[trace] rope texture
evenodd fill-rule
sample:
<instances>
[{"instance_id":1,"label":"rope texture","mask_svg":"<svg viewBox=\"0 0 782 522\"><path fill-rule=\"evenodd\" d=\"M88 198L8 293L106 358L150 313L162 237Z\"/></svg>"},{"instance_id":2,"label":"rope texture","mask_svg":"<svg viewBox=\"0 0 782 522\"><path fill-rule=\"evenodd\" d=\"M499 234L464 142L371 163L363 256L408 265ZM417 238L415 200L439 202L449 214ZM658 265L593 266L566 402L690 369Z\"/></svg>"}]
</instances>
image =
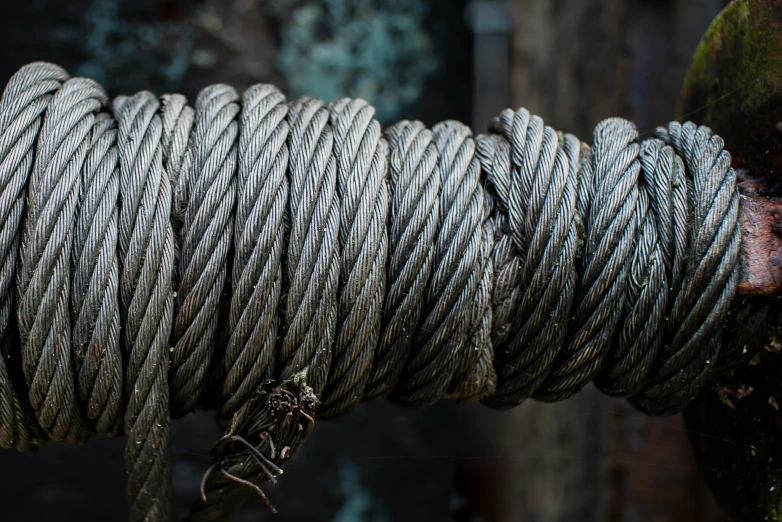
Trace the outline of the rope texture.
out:
<instances>
[{"instance_id":1,"label":"rope texture","mask_svg":"<svg viewBox=\"0 0 782 522\"><path fill-rule=\"evenodd\" d=\"M444 397L478 400L494 408L510 408L530 397L549 401L566 399L592 380L606 393L629 398L643 411L661 415L678 411L695 396L714 369L748 362L748 328L731 329L723 342L723 324L736 292L740 235L736 181L723 141L706 127L673 122L643 141L631 122L613 117L597 125L591 147L569 134L560 134L524 109L504 111L477 137L463 124L451 120L427 129L421 122L401 121L383 132L366 101L344 98L327 105L309 96L290 102L272 85L255 85L241 95L225 84L206 87L191 108L180 94L157 98L148 91L110 101L99 86L44 62L23 67L7 84L0 107L0 445L31 453L49 438L79 444L93 432L127 435L128 496L132 520L170 520L171 465L168 451L169 421L198 407L218 409L225 436L218 441L190 520L228 520L265 480L273 480L312 427L313 417L343 414L361 401L385 397L402 404L421 407ZM745 324L759 326L764 321L748 316Z\"/></svg>"}]
</instances>

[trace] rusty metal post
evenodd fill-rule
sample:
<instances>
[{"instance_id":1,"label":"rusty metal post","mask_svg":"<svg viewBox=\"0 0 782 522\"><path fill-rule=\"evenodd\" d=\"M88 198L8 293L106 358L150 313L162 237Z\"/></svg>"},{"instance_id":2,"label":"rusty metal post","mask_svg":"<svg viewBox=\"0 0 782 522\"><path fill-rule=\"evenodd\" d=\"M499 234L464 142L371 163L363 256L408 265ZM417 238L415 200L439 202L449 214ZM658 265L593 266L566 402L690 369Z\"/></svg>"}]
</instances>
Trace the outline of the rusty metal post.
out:
<instances>
[{"instance_id":1,"label":"rusty metal post","mask_svg":"<svg viewBox=\"0 0 782 522\"><path fill-rule=\"evenodd\" d=\"M734 0L714 21L698 47L681 94L678 116L708 125L724 138L740 177L742 240L742 281L738 291L745 296L738 306L733 322L740 323L744 315L756 306L772 306L768 317L769 339L748 368L733 372L705 391L686 413L700 466L717 499L736 521L753 520L782 521L782 443L782 416L779 410L782 394L782 359L778 337L782 316L776 296L782 294L782 133L782 0ZM728 323L727 328L742 326Z\"/></svg>"}]
</instances>

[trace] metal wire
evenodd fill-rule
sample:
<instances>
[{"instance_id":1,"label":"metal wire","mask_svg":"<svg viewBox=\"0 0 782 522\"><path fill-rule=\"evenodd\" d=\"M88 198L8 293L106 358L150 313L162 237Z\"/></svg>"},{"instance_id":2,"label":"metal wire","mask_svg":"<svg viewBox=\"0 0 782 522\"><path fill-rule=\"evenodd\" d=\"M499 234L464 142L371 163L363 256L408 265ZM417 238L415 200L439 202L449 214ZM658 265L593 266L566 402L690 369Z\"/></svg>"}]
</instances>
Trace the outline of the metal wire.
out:
<instances>
[{"instance_id":1,"label":"metal wire","mask_svg":"<svg viewBox=\"0 0 782 522\"><path fill-rule=\"evenodd\" d=\"M572 135L560 134L524 109L503 111L479 137L457 121L442 122L430 130L419 122L402 121L383 132L369 103L345 98L329 104L307 96L289 104L275 87L256 84L241 96L225 84L206 87L191 108L183 96L143 93L110 101L92 80L73 78L53 64L26 65L9 81L0 102L0 445L31 453L49 438L77 444L94 431L125 434L131 520L170 520L171 465L168 450L169 418L202 407L218 409L226 434L212 449L213 461L190 519L225 521L264 480L272 480L309 432L318 403L320 417L344 413L361 401L383 397L417 407L445 397L479 400L492 407L511 408L530 396L549 401L567 398L592 380L607 393L630 398L642 410L660 415L678 411L697 393L719 361L723 323L736 291L740 233L735 175L722 140L705 127L674 122L644 141L630 122L613 117L598 124L591 148ZM728 364L739 365L753 355L728 346ZM749 334L745 327L736 335L743 344Z\"/></svg>"}]
</instances>

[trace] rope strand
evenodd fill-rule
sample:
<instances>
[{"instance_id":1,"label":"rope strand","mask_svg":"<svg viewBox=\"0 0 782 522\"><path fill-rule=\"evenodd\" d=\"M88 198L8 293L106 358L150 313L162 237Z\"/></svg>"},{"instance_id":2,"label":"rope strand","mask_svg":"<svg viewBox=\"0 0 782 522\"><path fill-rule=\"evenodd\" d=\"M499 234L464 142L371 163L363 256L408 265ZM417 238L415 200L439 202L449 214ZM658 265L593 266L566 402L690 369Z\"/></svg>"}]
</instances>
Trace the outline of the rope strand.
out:
<instances>
[{"instance_id":1,"label":"rope strand","mask_svg":"<svg viewBox=\"0 0 782 522\"><path fill-rule=\"evenodd\" d=\"M597 124L591 148L573 136L559 133L524 109L503 111L479 137L457 121L442 122L429 131L421 122L401 121L383 132L367 102L346 98L328 104L306 96L291 103L272 85L255 85L241 96L225 84L206 87L191 108L180 94L158 98L147 92L115 99L111 116L104 91L89 79L71 78L58 66L39 62L24 67L7 83L0 105L0 445L32 453L47 437L78 444L94 431L127 435L126 463L131 520L170 520L171 466L168 445L170 419L200 407L217 408L225 434L211 449L212 462L190 520L229 520L253 491L268 501L258 485L277 476L312 428L313 417L343 414L360 401L384 397L406 405L424 406L444 397L478 400L494 408L514 407L530 396L546 401L566 399L592 380L607 393L628 398L644 411L661 415L678 411L695 396L715 368L745 363L753 354L737 348L764 321L751 317L722 344L722 325L736 292L740 237L736 180L722 140L705 127L674 122L642 141L632 123L615 117Z\"/></svg>"},{"instance_id":2,"label":"rope strand","mask_svg":"<svg viewBox=\"0 0 782 522\"><path fill-rule=\"evenodd\" d=\"M118 252L122 263L119 296L124 329L125 383L127 402L124 419L124 429L128 440L125 453L125 467L129 474L127 492L131 509L130 520L170 520L171 463L168 451L170 427L168 374L173 311L174 240L170 219L172 195L170 183L163 171L162 146L163 125L158 112L160 104L150 92L141 92L129 98L118 98L114 104L114 112L119 125L117 144L120 160L120 208Z\"/></svg>"},{"instance_id":3,"label":"rope strand","mask_svg":"<svg viewBox=\"0 0 782 522\"><path fill-rule=\"evenodd\" d=\"M340 286L337 323L338 327L334 347L334 356L324 396L328 402L323 402L319 408L320 416L341 414L360 401L369 375L380 333L381 315L386 285L386 264L388 243L386 225L388 211L387 162L388 144L382 137L380 125L374 118L374 108L362 100L341 99L330 106L331 124L334 131L334 155L337 161L337 187L340 206L339 242L342 282Z\"/></svg>"},{"instance_id":4,"label":"rope strand","mask_svg":"<svg viewBox=\"0 0 782 522\"><path fill-rule=\"evenodd\" d=\"M213 357L218 316L217 311L226 278L227 256L233 237L233 214L236 186L238 124L235 120L239 112L238 95L233 88L223 85L214 85L202 90L196 102L195 118L179 187L178 206L183 221L176 313L173 330L175 342L171 358L171 395L172 415L181 416L192 410L204 390Z\"/></svg>"},{"instance_id":5,"label":"rope strand","mask_svg":"<svg viewBox=\"0 0 782 522\"><path fill-rule=\"evenodd\" d=\"M26 207L28 179L35 159L35 148L44 114L53 96L68 77L67 73L60 67L52 64L36 63L25 66L9 81L0 100L0 181L2 188L0 199L0 215L2 222L0 237L0 250L2 254L2 270L0 274L0 341L2 345L2 357L0 361L0 413L3 419L0 423L0 445L28 452L35 451L46 439L42 429L34 419L29 404L26 390L16 391L9 368L21 359L19 343L13 343L16 327L14 304L18 302L14 291L19 254L20 229Z\"/></svg>"}]
</instances>

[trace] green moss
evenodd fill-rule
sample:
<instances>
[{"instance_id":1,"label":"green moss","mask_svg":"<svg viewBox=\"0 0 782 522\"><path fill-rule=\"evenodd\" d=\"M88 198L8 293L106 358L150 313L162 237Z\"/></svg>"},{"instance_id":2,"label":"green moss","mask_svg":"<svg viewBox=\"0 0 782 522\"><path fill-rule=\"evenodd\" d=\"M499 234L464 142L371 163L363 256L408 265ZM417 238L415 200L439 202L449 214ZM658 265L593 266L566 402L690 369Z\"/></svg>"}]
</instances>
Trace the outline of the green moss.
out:
<instances>
[{"instance_id":1,"label":"green moss","mask_svg":"<svg viewBox=\"0 0 782 522\"><path fill-rule=\"evenodd\" d=\"M729 104L738 111L749 112L768 102L769 94L782 88L782 42L779 12L782 8L753 0L735 0L717 16L705 34L695 52L690 70L684 84L682 100L679 109L679 117L686 116L686 111L695 109L687 103L688 95L694 92L700 94L698 102L705 107L704 123L709 124L714 120L718 112L725 113L725 104Z\"/></svg>"},{"instance_id":2,"label":"green moss","mask_svg":"<svg viewBox=\"0 0 782 522\"><path fill-rule=\"evenodd\" d=\"M695 51L692 63L684 84L677 113L677 118L692 120L709 126L723 138L736 166L754 168L768 178L773 184L782 181L782 149L779 145L778 123L782 117L782 25L782 3L770 0L734 0L712 23Z\"/></svg>"},{"instance_id":3,"label":"green moss","mask_svg":"<svg viewBox=\"0 0 782 522\"><path fill-rule=\"evenodd\" d=\"M782 522L782 513L777 506L771 506L767 509L768 517L770 518L766 519L770 522Z\"/></svg>"}]
</instances>

